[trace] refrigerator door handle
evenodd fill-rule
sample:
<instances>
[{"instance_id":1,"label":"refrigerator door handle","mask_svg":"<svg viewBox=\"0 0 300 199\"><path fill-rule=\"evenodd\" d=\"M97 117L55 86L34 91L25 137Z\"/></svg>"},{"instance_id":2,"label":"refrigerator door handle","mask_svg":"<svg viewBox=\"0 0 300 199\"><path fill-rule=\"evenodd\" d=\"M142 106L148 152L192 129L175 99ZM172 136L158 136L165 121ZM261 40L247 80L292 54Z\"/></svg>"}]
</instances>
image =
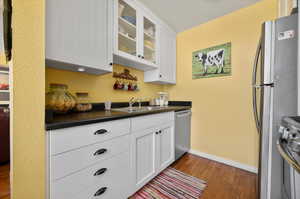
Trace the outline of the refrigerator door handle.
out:
<instances>
[{"instance_id":1,"label":"refrigerator door handle","mask_svg":"<svg viewBox=\"0 0 300 199\"><path fill-rule=\"evenodd\" d=\"M257 49L255 57L253 70L252 79L252 86L253 104L253 110L255 122L258 133L260 133L260 123L257 108L257 97L256 90L264 86L262 85L258 85L256 84L257 78L257 73L259 60L262 49L262 39L260 39Z\"/></svg>"}]
</instances>

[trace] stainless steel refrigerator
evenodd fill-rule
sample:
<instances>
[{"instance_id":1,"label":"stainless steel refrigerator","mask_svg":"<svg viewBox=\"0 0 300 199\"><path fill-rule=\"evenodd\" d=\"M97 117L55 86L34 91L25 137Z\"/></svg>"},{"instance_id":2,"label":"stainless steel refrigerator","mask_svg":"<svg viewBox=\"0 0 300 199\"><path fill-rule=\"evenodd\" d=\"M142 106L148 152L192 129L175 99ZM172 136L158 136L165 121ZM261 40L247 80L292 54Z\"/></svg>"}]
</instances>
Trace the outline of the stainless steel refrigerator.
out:
<instances>
[{"instance_id":1,"label":"stainless steel refrigerator","mask_svg":"<svg viewBox=\"0 0 300 199\"><path fill-rule=\"evenodd\" d=\"M278 130L283 116L292 115L297 115L297 70L298 38L298 15L295 14L290 16L278 19L274 21L268 21L263 24L261 42L260 40L255 58L255 62L253 72L253 105L255 120L260 139L259 169L258 192L260 199L279 199L288 198L286 191L284 187L289 187L283 183L285 178L283 170L285 169L284 162L277 149L276 144L279 134Z\"/></svg>"}]
</instances>

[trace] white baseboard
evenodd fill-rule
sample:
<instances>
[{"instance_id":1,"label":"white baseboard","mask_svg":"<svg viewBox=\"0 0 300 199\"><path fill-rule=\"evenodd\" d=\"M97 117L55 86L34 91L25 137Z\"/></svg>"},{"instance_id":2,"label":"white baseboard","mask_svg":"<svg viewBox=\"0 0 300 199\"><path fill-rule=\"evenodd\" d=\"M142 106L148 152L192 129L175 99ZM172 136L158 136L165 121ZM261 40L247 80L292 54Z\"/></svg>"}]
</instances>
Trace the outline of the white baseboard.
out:
<instances>
[{"instance_id":1,"label":"white baseboard","mask_svg":"<svg viewBox=\"0 0 300 199\"><path fill-rule=\"evenodd\" d=\"M254 173L258 174L258 169L255 167L244 164L237 162L213 155L209 154L194 150L191 149L189 152L191 154L205 158L211 160L218 162L234 167L244 170Z\"/></svg>"}]
</instances>

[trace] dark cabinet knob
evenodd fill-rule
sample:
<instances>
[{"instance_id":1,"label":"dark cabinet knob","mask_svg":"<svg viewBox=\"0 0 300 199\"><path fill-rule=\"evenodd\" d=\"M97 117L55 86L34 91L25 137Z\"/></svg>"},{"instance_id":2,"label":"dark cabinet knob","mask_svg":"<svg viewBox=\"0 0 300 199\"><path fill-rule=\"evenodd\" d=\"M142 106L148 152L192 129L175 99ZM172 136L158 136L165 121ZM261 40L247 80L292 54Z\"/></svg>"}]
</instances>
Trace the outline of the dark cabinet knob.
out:
<instances>
[{"instance_id":1,"label":"dark cabinet knob","mask_svg":"<svg viewBox=\"0 0 300 199\"><path fill-rule=\"evenodd\" d=\"M108 187L103 187L99 189L94 195L96 197L101 195L106 192L107 188Z\"/></svg>"},{"instance_id":2,"label":"dark cabinet knob","mask_svg":"<svg viewBox=\"0 0 300 199\"><path fill-rule=\"evenodd\" d=\"M160 134L163 132L160 130L159 133Z\"/></svg>"},{"instance_id":3,"label":"dark cabinet knob","mask_svg":"<svg viewBox=\"0 0 300 199\"><path fill-rule=\"evenodd\" d=\"M142 55L142 59L145 59L144 55L143 57Z\"/></svg>"},{"instance_id":4,"label":"dark cabinet knob","mask_svg":"<svg viewBox=\"0 0 300 199\"><path fill-rule=\"evenodd\" d=\"M94 176L98 176L104 174L107 170L107 168L101 168L103 169L99 169L99 170L95 172Z\"/></svg>"},{"instance_id":5,"label":"dark cabinet knob","mask_svg":"<svg viewBox=\"0 0 300 199\"><path fill-rule=\"evenodd\" d=\"M112 62L108 64L111 66L114 64Z\"/></svg>"},{"instance_id":6,"label":"dark cabinet knob","mask_svg":"<svg viewBox=\"0 0 300 199\"><path fill-rule=\"evenodd\" d=\"M138 55L138 58L141 58L141 55Z\"/></svg>"},{"instance_id":7,"label":"dark cabinet knob","mask_svg":"<svg viewBox=\"0 0 300 199\"><path fill-rule=\"evenodd\" d=\"M162 78L162 75L160 73L159 77Z\"/></svg>"},{"instance_id":8,"label":"dark cabinet knob","mask_svg":"<svg viewBox=\"0 0 300 199\"><path fill-rule=\"evenodd\" d=\"M108 133L109 132L105 129L101 129L97 131L93 134L95 135L99 135Z\"/></svg>"},{"instance_id":9,"label":"dark cabinet knob","mask_svg":"<svg viewBox=\"0 0 300 199\"><path fill-rule=\"evenodd\" d=\"M94 153L94 157L95 156L101 155L107 152L107 149L100 149Z\"/></svg>"},{"instance_id":10,"label":"dark cabinet knob","mask_svg":"<svg viewBox=\"0 0 300 199\"><path fill-rule=\"evenodd\" d=\"M158 133L160 132L156 132L156 135L160 134Z\"/></svg>"}]
</instances>

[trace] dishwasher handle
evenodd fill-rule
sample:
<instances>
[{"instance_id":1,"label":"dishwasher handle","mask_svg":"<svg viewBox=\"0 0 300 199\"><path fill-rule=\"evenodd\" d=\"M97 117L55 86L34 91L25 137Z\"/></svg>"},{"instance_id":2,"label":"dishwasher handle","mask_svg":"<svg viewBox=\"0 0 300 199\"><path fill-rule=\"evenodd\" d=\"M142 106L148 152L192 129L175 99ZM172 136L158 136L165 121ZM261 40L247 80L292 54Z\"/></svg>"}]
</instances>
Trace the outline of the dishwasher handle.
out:
<instances>
[{"instance_id":1,"label":"dishwasher handle","mask_svg":"<svg viewBox=\"0 0 300 199\"><path fill-rule=\"evenodd\" d=\"M191 111L187 111L183 112L180 112L176 114L176 117L179 118L190 116L192 114Z\"/></svg>"}]
</instances>

